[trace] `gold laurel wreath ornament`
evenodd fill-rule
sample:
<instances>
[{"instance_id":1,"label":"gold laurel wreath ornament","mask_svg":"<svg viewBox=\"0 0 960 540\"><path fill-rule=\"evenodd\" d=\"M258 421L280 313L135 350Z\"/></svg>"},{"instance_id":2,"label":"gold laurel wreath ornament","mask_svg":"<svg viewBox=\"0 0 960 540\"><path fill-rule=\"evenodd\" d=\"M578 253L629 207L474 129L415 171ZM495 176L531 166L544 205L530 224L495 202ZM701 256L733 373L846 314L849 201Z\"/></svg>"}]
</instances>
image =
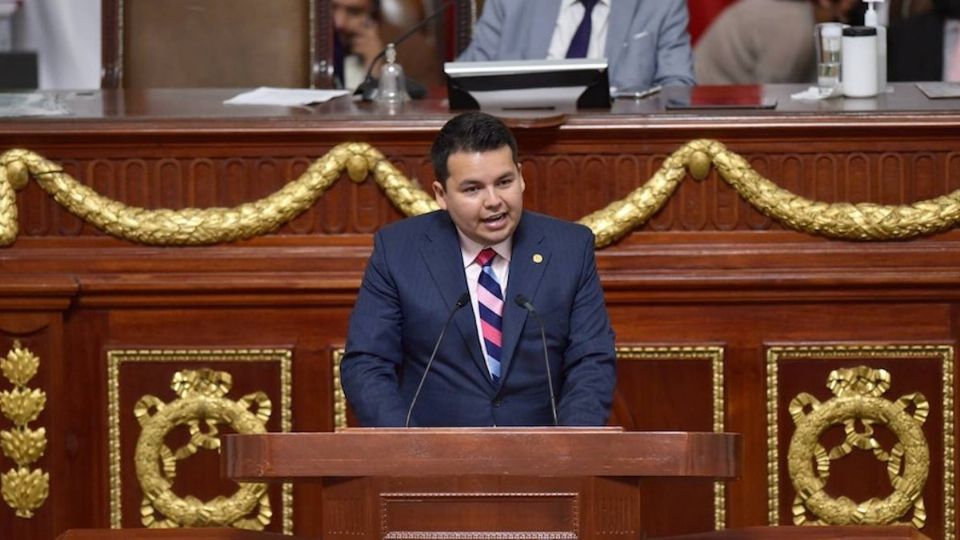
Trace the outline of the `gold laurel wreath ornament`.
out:
<instances>
[{"instance_id":1,"label":"gold laurel wreath ornament","mask_svg":"<svg viewBox=\"0 0 960 540\"><path fill-rule=\"evenodd\" d=\"M796 525L886 525L896 523L912 509L911 524L918 529L923 527L927 518L921 494L930 470L930 453L922 428L929 412L929 404L921 393L911 393L892 401L881 397L890 387L890 373L884 370L861 366L851 369L839 369L831 372L827 385L835 396L824 403L807 393L798 394L789 405L789 411L797 428L791 440L788 455L789 474L796 492L793 505L793 520ZM878 461L885 464L893 493L883 499L873 498L859 503L843 496L833 499L824 491L830 472L831 463L852 453L855 449L871 452ZM820 438L831 426L844 426L845 438L842 443L828 450L821 445ZM898 440L888 452L874 436L874 426L885 426ZM813 514L814 519L808 518L808 512ZM863 431L858 431L858 425L863 426Z\"/></svg>"},{"instance_id":2,"label":"gold laurel wreath ornament","mask_svg":"<svg viewBox=\"0 0 960 540\"><path fill-rule=\"evenodd\" d=\"M266 421L271 416L272 405L265 393L257 391L234 401L225 397L233 384L230 373L205 369L186 370L175 373L171 386L180 398L166 404L154 395L146 395L137 402L134 413L142 428L136 447L135 460L136 472L144 497L141 506L142 524L151 528L226 526L261 531L270 523L272 515L266 483L239 483L239 489L229 497L218 496L209 501L201 501L191 496L179 498L172 489L178 462L196 454L200 449L219 450L218 426L224 423L240 434L266 433ZM186 444L174 450L165 443L165 436L179 426L187 426L191 437ZM256 510L256 516L248 517Z\"/></svg>"}]
</instances>

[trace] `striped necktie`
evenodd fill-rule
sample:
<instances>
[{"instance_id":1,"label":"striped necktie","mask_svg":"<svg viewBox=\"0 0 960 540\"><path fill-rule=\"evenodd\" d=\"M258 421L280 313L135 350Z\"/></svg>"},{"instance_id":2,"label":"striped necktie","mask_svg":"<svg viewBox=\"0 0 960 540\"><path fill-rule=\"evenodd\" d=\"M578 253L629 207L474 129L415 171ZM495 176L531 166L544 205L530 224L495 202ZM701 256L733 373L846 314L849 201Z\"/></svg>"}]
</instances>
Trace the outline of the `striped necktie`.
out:
<instances>
[{"instance_id":1,"label":"striped necktie","mask_svg":"<svg viewBox=\"0 0 960 540\"><path fill-rule=\"evenodd\" d=\"M493 249L485 248L477 255L476 262L482 267L480 273L476 290L484 344L486 351L486 363L491 376L494 383L498 382L501 374L501 361L503 297L500 285L492 268L492 263L497 255Z\"/></svg>"}]
</instances>

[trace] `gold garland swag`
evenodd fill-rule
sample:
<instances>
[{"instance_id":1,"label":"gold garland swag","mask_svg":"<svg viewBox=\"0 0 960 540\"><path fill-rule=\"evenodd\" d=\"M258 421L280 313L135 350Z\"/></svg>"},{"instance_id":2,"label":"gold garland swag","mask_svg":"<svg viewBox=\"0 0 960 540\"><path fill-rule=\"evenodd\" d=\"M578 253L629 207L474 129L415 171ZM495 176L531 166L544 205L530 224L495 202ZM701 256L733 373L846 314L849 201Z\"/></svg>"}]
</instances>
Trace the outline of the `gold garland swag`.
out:
<instances>
[{"instance_id":1,"label":"gold garland swag","mask_svg":"<svg viewBox=\"0 0 960 540\"><path fill-rule=\"evenodd\" d=\"M391 201L404 215L413 216L438 209L432 196L402 174L380 151L365 143L344 143L335 147L315 162L298 178L267 197L231 208L147 209L129 206L103 196L64 173L60 166L26 149L13 149L0 154L0 246L10 246L18 236L16 191L24 188L31 177L64 208L82 220L117 238L148 245L177 246L210 245L248 239L273 232L313 205L346 170L351 180L358 183L370 175ZM960 221L960 190L936 198L905 205L881 205L870 203L829 203L810 200L784 189L754 171L747 161L717 141L702 139L689 142L670 155L653 177L626 197L578 220L595 232L598 249L614 243L645 223L667 202L688 172L695 180L703 180L712 168L754 208L785 226L801 232L835 239L867 241L909 239L951 229Z\"/></svg>"}]
</instances>

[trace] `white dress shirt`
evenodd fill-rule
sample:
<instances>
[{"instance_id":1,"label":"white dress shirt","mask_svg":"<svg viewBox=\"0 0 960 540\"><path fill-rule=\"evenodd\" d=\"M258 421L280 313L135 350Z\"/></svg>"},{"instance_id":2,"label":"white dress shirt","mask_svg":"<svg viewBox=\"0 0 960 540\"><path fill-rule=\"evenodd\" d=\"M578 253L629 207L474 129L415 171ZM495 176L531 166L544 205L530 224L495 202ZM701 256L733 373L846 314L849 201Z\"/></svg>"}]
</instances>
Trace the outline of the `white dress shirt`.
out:
<instances>
[{"instance_id":1,"label":"white dress shirt","mask_svg":"<svg viewBox=\"0 0 960 540\"><path fill-rule=\"evenodd\" d=\"M344 79L343 83L345 89L353 90L363 82L365 73L363 61L361 56L356 54L344 55L344 70L343 75Z\"/></svg>"},{"instance_id":2,"label":"white dress shirt","mask_svg":"<svg viewBox=\"0 0 960 540\"><path fill-rule=\"evenodd\" d=\"M509 274L509 264L512 251L512 236L500 243L490 246L484 246L465 236L458 229L461 250L466 277L468 289L477 327L477 333L482 351L485 359L487 353L483 337L477 294L477 286L482 267L474 260L483 248L490 247L498 254L491 264L492 269L501 287L501 293L504 297L505 308L507 301L506 296L507 282Z\"/></svg>"},{"instance_id":3,"label":"white dress shirt","mask_svg":"<svg viewBox=\"0 0 960 540\"><path fill-rule=\"evenodd\" d=\"M548 51L547 59L564 59L574 36L584 16L585 6L578 0L562 0L558 16ZM592 26L587 58L594 59L606 58L605 52L608 30L608 23L611 0L599 0L592 12L591 22Z\"/></svg>"},{"instance_id":4,"label":"white dress shirt","mask_svg":"<svg viewBox=\"0 0 960 540\"><path fill-rule=\"evenodd\" d=\"M943 57L943 81L960 82L960 20L954 19L946 19L944 23L944 29L943 40L944 44Z\"/></svg>"}]
</instances>

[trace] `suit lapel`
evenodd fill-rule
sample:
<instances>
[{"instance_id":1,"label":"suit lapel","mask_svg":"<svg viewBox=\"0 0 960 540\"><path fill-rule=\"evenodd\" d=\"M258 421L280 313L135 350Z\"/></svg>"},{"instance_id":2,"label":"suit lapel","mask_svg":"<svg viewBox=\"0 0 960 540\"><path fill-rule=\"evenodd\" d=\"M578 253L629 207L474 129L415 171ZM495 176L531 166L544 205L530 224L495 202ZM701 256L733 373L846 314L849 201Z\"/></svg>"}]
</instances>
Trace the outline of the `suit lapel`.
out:
<instances>
[{"instance_id":1,"label":"suit lapel","mask_svg":"<svg viewBox=\"0 0 960 540\"><path fill-rule=\"evenodd\" d=\"M628 38L627 34L634 19L635 13L639 5L644 0L611 0L608 22L608 32L605 50L605 55L608 61L609 67L616 63L620 54L623 49L623 44L627 42Z\"/></svg>"},{"instance_id":2,"label":"suit lapel","mask_svg":"<svg viewBox=\"0 0 960 540\"><path fill-rule=\"evenodd\" d=\"M427 232L420 248L426 267L440 290L445 305L443 309L445 315L450 310L462 294L468 292L461 251L455 226L445 211L435 221L433 226ZM489 372L482 358L473 310L466 305L454 317L453 321L459 332L465 348L474 362L484 375L490 380Z\"/></svg>"},{"instance_id":3,"label":"suit lapel","mask_svg":"<svg viewBox=\"0 0 960 540\"><path fill-rule=\"evenodd\" d=\"M533 301L545 269L550 260L549 246L545 242L543 233L532 220L528 213L524 213L514 235L507 289L504 300L503 329L503 342L501 352L501 383L508 377L515 350L528 314L529 313L515 302L516 295L522 295Z\"/></svg>"},{"instance_id":4,"label":"suit lapel","mask_svg":"<svg viewBox=\"0 0 960 540\"><path fill-rule=\"evenodd\" d=\"M561 0L522 0L529 3L534 14L527 19L533 22L528 26L529 38L527 50L523 56L524 59L536 59L541 60L547 57L547 55L560 10Z\"/></svg>"}]
</instances>

